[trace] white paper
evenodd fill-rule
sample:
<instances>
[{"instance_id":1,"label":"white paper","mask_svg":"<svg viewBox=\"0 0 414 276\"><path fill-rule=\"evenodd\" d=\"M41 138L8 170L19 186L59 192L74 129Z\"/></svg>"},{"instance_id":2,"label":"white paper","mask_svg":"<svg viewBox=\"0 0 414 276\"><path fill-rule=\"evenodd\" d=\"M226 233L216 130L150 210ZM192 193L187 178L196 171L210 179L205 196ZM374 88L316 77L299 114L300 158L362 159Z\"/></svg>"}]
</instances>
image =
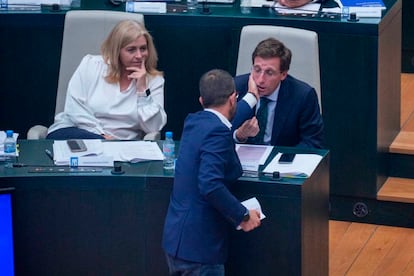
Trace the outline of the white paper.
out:
<instances>
[{"instance_id":1,"label":"white paper","mask_svg":"<svg viewBox=\"0 0 414 276\"><path fill-rule=\"evenodd\" d=\"M134 2L130 1L126 3L126 12L130 12L157 13L166 13L167 9L166 3L164 2Z\"/></svg>"},{"instance_id":2,"label":"white paper","mask_svg":"<svg viewBox=\"0 0 414 276\"><path fill-rule=\"evenodd\" d=\"M242 167L243 171L257 172L259 165L263 165L266 161L271 152L272 152L273 146L260 145L242 144L236 144L236 151L240 160Z\"/></svg>"},{"instance_id":3,"label":"white paper","mask_svg":"<svg viewBox=\"0 0 414 276\"><path fill-rule=\"evenodd\" d=\"M303 177L307 178L310 177L322 159L322 156L315 154L296 154L294 159L292 163L288 164L282 164L278 162L281 155L279 152L270 163L266 167L262 172L271 174L274 172L279 172L281 177Z\"/></svg>"},{"instance_id":4,"label":"white paper","mask_svg":"<svg viewBox=\"0 0 414 276\"><path fill-rule=\"evenodd\" d=\"M355 13L357 17L371 17L378 18L382 16L382 10L386 9L386 7L384 6L368 6L370 5L362 6L354 6L344 7L341 1L339 0L334 1L337 2L344 17L347 17L350 13Z\"/></svg>"},{"instance_id":5,"label":"white paper","mask_svg":"<svg viewBox=\"0 0 414 276\"><path fill-rule=\"evenodd\" d=\"M113 166L113 160L111 165L110 163L108 155L104 155L104 148L101 140L97 139L84 139L83 142L85 143L87 150L82 152L72 152L67 144L67 140L58 140L54 141L53 146L53 158L56 165L70 165L70 157L78 157L78 165L83 167L85 162L89 164L89 166Z\"/></svg>"},{"instance_id":6,"label":"white paper","mask_svg":"<svg viewBox=\"0 0 414 276\"><path fill-rule=\"evenodd\" d=\"M112 156L104 155L101 155L97 156L89 156L79 157L78 162L78 166L85 166L90 167L88 166L95 167L93 166L106 167L113 167L113 164L114 160Z\"/></svg>"},{"instance_id":7,"label":"white paper","mask_svg":"<svg viewBox=\"0 0 414 276\"><path fill-rule=\"evenodd\" d=\"M288 8L279 4L280 3L276 3L275 8L276 11L283 14L314 14L318 13L321 4L319 3L312 3L312 2L297 8Z\"/></svg>"},{"instance_id":8,"label":"white paper","mask_svg":"<svg viewBox=\"0 0 414 276\"><path fill-rule=\"evenodd\" d=\"M72 0L8 0L8 4L9 8L18 7L23 7L28 6L26 7L33 6L37 6L40 8L41 3L42 4L49 5L57 4L62 6L69 7L71 4Z\"/></svg>"},{"instance_id":9,"label":"white paper","mask_svg":"<svg viewBox=\"0 0 414 276\"><path fill-rule=\"evenodd\" d=\"M70 165L70 157L78 157L78 166L113 166L113 161L136 162L154 160L164 160L164 155L156 142L148 141L108 141L104 142L98 139L84 139L83 142L85 143L87 150L83 152L71 152L67 144L66 140L56 140L53 145L54 160L56 165Z\"/></svg>"},{"instance_id":10,"label":"white paper","mask_svg":"<svg viewBox=\"0 0 414 276\"><path fill-rule=\"evenodd\" d=\"M260 220L262 220L267 217L265 215L262 211L262 209L260 204L256 197L252 197L254 198L251 198L242 202L241 203L249 210L255 210L259 212L260 214ZM239 226L238 225L237 230L241 230L241 227Z\"/></svg>"},{"instance_id":11,"label":"white paper","mask_svg":"<svg viewBox=\"0 0 414 276\"><path fill-rule=\"evenodd\" d=\"M163 160L164 156L160 148L156 142L150 141L115 141L111 142L104 142L104 153L113 157L115 161L125 161L134 162L159 160Z\"/></svg>"}]
</instances>

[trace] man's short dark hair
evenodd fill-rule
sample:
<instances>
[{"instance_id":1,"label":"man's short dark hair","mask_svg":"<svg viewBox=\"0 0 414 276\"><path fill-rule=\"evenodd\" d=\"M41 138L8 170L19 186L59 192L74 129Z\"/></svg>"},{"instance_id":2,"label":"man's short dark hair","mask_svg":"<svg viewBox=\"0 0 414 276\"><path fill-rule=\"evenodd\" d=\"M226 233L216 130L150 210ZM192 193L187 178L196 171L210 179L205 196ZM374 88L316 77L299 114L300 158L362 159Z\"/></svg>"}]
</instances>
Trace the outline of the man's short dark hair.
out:
<instances>
[{"instance_id":1,"label":"man's short dark hair","mask_svg":"<svg viewBox=\"0 0 414 276\"><path fill-rule=\"evenodd\" d=\"M203 104L205 108L220 106L226 103L228 98L235 90L235 86L233 78L229 73L223 70L219 69L214 69L205 73L201 78L199 84L200 95L203 100Z\"/></svg>"},{"instance_id":2,"label":"man's short dark hair","mask_svg":"<svg viewBox=\"0 0 414 276\"><path fill-rule=\"evenodd\" d=\"M290 66L292 55L291 51L280 41L274 38L269 38L260 42L256 47L252 55L252 64L254 64L255 57L259 57L265 59L277 57L280 58L280 67L279 69L283 72L288 71Z\"/></svg>"}]
</instances>

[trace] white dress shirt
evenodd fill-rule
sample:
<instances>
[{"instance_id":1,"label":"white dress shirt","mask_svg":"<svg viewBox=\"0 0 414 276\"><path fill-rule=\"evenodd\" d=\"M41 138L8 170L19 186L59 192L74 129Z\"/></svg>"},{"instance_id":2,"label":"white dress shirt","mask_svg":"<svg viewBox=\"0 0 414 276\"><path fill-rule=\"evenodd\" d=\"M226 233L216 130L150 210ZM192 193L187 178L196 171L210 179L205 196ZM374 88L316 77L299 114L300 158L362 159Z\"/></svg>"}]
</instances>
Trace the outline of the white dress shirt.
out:
<instances>
[{"instance_id":1,"label":"white dress shirt","mask_svg":"<svg viewBox=\"0 0 414 276\"><path fill-rule=\"evenodd\" d=\"M120 91L119 83L109 83L104 79L107 74L108 66L104 61L102 56L90 55L86 55L83 59L69 82L64 111L56 115L54 124L49 128L48 134L58 129L68 127L77 127L92 132L92 133L109 135L117 139L140 139L146 133L160 131L167 121L167 116L164 109L164 78L158 75L154 76L147 74L147 86L151 91L149 97L144 93L138 93L135 80L131 82L128 88L124 91Z\"/></svg>"}]
</instances>

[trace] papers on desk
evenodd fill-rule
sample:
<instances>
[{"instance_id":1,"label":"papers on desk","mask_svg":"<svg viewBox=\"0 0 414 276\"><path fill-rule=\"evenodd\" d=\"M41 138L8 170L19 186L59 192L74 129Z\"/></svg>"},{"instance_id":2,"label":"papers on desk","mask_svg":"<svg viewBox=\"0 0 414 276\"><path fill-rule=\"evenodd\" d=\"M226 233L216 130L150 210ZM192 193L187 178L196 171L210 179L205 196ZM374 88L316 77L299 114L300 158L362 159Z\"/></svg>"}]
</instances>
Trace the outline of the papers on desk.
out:
<instances>
[{"instance_id":1,"label":"papers on desk","mask_svg":"<svg viewBox=\"0 0 414 276\"><path fill-rule=\"evenodd\" d=\"M167 11L167 3L163 2L154 2L150 1L146 2L146 1L142 2L142 1L137 2L133 1L127 1L126 4L125 9L126 7L126 12L137 13L166 13Z\"/></svg>"},{"instance_id":2,"label":"papers on desk","mask_svg":"<svg viewBox=\"0 0 414 276\"><path fill-rule=\"evenodd\" d=\"M342 10L343 16L347 16L351 13L355 13L357 17L382 17L382 11L387 9L382 0L336 0Z\"/></svg>"},{"instance_id":3,"label":"papers on desk","mask_svg":"<svg viewBox=\"0 0 414 276\"><path fill-rule=\"evenodd\" d=\"M61 7L70 7L73 0L8 0L7 8L11 10L15 9L20 10L25 10L23 9L32 10L40 10L41 5L50 5L57 4Z\"/></svg>"},{"instance_id":4,"label":"papers on desk","mask_svg":"<svg viewBox=\"0 0 414 276\"><path fill-rule=\"evenodd\" d=\"M110 142L104 142L104 153L114 157L114 161L120 161L136 163L136 162L149 161L163 160L164 156L160 148L156 142L148 141L114 141Z\"/></svg>"},{"instance_id":5,"label":"papers on desk","mask_svg":"<svg viewBox=\"0 0 414 276\"><path fill-rule=\"evenodd\" d=\"M71 161L71 158L76 157L78 158L77 166L113 166L113 158L109 156L104 154L104 150L102 141L98 139L86 139L82 141L84 142L87 150L82 152L71 152L67 144L66 140L58 140L54 141L53 146L53 157L55 165L69 165Z\"/></svg>"},{"instance_id":6,"label":"papers on desk","mask_svg":"<svg viewBox=\"0 0 414 276\"><path fill-rule=\"evenodd\" d=\"M270 7L275 9L278 13L287 14L295 14L302 13L300 14L309 13L316 13L319 11L321 4L319 3L313 3L311 2L300 7L296 8L289 8L280 4L277 2L270 1L266 0L251 0L251 2L250 6L253 7Z\"/></svg>"},{"instance_id":7,"label":"papers on desk","mask_svg":"<svg viewBox=\"0 0 414 276\"><path fill-rule=\"evenodd\" d=\"M323 13L336 14L340 14L342 13L342 9L340 7L340 0L333 0L339 5L336 7L331 7L327 8L322 6L322 10L321 8L321 4L314 1L297 8L288 8L277 3L274 7L275 11L276 11L281 14L316 14L321 11ZM256 1L258 0L254 0L252 1Z\"/></svg>"},{"instance_id":8,"label":"papers on desk","mask_svg":"<svg viewBox=\"0 0 414 276\"><path fill-rule=\"evenodd\" d=\"M320 3L313 3L311 2L309 3L297 8L288 8L285 6L283 6L278 3L277 2L274 8L278 13L287 14L299 14L297 13L304 14L314 14L318 13L319 10L321 5Z\"/></svg>"},{"instance_id":9,"label":"papers on desk","mask_svg":"<svg viewBox=\"0 0 414 276\"><path fill-rule=\"evenodd\" d=\"M271 152L272 152L273 146L260 145L242 144L236 144L236 151L240 160L242 167L245 176L257 176L259 165L263 165L266 161Z\"/></svg>"},{"instance_id":10,"label":"papers on desk","mask_svg":"<svg viewBox=\"0 0 414 276\"><path fill-rule=\"evenodd\" d=\"M63 141L54 141L53 150L54 155L53 157L55 165L69 165L71 161L71 157L78 157L78 166L113 166L113 161L136 162L155 160L163 160L164 157L157 143L149 141L109 141L105 142L98 139L86 139L84 140L87 150L82 152L71 152L65 140Z\"/></svg>"},{"instance_id":11,"label":"papers on desk","mask_svg":"<svg viewBox=\"0 0 414 276\"><path fill-rule=\"evenodd\" d=\"M242 202L241 203L249 210L255 210L259 212L260 214L260 220L262 220L267 217L265 215L262 211L262 209L260 204L256 197L252 197L254 198L251 198ZM238 225L237 230L241 230L241 227L239 226Z\"/></svg>"},{"instance_id":12,"label":"papers on desk","mask_svg":"<svg viewBox=\"0 0 414 276\"><path fill-rule=\"evenodd\" d=\"M268 174L273 174L273 172L279 172L281 177L304 178L310 177L322 159L322 156L315 154L296 154L296 155L292 163L285 164L279 163L279 159L282 154L278 153L270 163L266 167L262 172Z\"/></svg>"}]
</instances>

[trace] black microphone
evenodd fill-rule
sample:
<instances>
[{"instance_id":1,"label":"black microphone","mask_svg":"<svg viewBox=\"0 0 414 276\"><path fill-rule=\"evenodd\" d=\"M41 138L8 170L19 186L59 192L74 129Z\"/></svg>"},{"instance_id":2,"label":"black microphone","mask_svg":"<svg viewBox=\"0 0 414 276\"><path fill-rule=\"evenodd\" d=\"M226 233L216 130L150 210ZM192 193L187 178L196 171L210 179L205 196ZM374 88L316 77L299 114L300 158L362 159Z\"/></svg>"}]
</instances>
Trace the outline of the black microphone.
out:
<instances>
[{"instance_id":1,"label":"black microphone","mask_svg":"<svg viewBox=\"0 0 414 276\"><path fill-rule=\"evenodd\" d=\"M108 0L109 3L114 6L119 6L124 2L126 1L120 0Z\"/></svg>"},{"instance_id":2,"label":"black microphone","mask_svg":"<svg viewBox=\"0 0 414 276\"><path fill-rule=\"evenodd\" d=\"M207 15L211 14L211 11L207 4L207 1L205 0L202 3L202 9L200 13L203 14Z\"/></svg>"}]
</instances>

